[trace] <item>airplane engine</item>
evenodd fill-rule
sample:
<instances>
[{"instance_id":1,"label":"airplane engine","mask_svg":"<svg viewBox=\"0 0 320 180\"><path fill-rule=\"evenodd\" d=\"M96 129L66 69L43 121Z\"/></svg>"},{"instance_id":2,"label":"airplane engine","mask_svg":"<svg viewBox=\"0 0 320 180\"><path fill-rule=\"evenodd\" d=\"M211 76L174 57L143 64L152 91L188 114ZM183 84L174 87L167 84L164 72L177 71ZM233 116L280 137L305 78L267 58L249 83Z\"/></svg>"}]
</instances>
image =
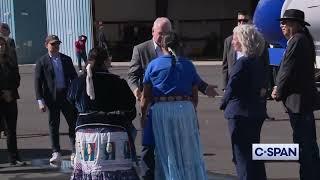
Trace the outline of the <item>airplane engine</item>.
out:
<instances>
[{"instance_id":1,"label":"airplane engine","mask_svg":"<svg viewBox=\"0 0 320 180\"><path fill-rule=\"evenodd\" d=\"M255 25L263 35L267 42L273 45L279 45L284 48L286 47L286 40L281 31L279 21L276 20L279 19L279 18L281 14L281 10L285 0L260 0L256 8L253 18L253 22Z\"/></svg>"}]
</instances>

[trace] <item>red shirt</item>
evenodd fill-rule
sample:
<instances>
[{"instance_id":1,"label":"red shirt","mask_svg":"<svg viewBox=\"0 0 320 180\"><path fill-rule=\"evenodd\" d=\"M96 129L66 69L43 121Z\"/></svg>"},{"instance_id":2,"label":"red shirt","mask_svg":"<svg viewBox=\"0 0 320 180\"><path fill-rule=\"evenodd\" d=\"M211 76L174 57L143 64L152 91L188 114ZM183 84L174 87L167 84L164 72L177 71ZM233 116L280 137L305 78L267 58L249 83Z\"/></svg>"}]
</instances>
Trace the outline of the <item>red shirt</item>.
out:
<instances>
[{"instance_id":1,"label":"red shirt","mask_svg":"<svg viewBox=\"0 0 320 180\"><path fill-rule=\"evenodd\" d=\"M76 53L77 52L81 52L85 51L86 47L85 46L86 40L79 40L75 42Z\"/></svg>"}]
</instances>

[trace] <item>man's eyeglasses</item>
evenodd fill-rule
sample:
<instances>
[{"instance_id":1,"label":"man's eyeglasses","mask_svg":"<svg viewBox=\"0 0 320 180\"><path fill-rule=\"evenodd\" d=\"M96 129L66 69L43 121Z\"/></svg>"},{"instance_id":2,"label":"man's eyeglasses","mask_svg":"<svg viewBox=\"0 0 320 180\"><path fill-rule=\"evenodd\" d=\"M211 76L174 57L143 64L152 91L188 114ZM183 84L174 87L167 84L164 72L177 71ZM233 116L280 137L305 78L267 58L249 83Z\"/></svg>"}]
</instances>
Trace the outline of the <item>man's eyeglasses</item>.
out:
<instances>
[{"instance_id":1,"label":"man's eyeglasses","mask_svg":"<svg viewBox=\"0 0 320 180\"><path fill-rule=\"evenodd\" d=\"M238 21L237 19L238 23L248 23L249 19L238 19Z\"/></svg>"},{"instance_id":2,"label":"man's eyeglasses","mask_svg":"<svg viewBox=\"0 0 320 180\"><path fill-rule=\"evenodd\" d=\"M280 21L281 26L282 25L285 25L289 22L284 20L282 21Z\"/></svg>"}]
</instances>

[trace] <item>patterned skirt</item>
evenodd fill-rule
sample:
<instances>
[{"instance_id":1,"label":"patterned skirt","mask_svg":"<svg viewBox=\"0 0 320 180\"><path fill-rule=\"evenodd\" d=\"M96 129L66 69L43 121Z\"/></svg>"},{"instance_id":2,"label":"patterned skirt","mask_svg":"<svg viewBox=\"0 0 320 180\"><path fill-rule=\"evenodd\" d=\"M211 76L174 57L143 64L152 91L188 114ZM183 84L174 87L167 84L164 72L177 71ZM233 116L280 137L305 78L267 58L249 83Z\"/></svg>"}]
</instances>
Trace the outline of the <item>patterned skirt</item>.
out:
<instances>
[{"instance_id":1,"label":"patterned skirt","mask_svg":"<svg viewBox=\"0 0 320 180\"><path fill-rule=\"evenodd\" d=\"M74 170L71 179L74 180L140 180L133 166L133 159L135 156L133 148L134 145L130 139L126 130L119 126L96 124L89 124L91 125L86 125L76 131L76 156L74 162Z\"/></svg>"},{"instance_id":2,"label":"patterned skirt","mask_svg":"<svg viewBox=\"0 0 320 180\"><path fill-rule=\"evenodd\" d=\"M152 110L152 121L155 144L156 163L155 174L155 180L208 180L203 157L203 153L199 138L199 132L196 113L193 104L189 101L173 101L171 102L158 102L153 105Z\"/></svg>"}]
</instances>

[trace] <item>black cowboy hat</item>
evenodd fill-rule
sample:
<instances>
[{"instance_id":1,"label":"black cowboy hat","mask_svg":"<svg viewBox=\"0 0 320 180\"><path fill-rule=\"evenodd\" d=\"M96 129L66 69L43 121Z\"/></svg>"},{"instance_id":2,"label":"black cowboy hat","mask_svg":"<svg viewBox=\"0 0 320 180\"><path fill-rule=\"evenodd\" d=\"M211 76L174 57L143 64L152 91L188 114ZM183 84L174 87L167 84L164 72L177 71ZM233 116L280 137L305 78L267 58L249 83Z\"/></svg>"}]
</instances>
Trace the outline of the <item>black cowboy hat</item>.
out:
<instances>
[{"instance_id":1,"label":"black cowboy hat","mask_svg":"<svg viewBox=\"0 0 320 180\"><path fill-rule=\"evenodd\" d=\"M280 21L286 20L297 21L303 24L304 25L309 26L311 25L307 22L305 22L305 16L303 11L296 9L287 9L284 13L282 17L283 18L277 19Z\"/></svg>"}]
</instances>

